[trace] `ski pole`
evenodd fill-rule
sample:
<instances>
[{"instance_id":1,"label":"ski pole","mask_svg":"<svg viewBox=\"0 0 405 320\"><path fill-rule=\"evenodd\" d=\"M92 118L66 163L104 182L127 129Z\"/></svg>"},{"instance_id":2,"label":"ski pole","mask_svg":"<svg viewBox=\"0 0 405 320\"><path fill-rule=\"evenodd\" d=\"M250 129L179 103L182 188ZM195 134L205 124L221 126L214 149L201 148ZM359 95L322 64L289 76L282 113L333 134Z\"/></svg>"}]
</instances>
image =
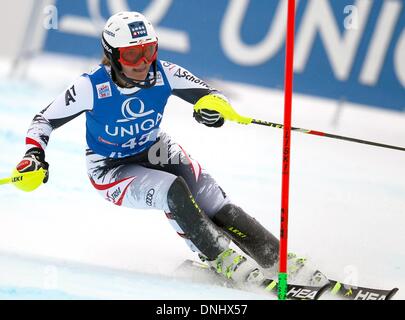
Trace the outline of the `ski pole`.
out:
<instances>
[{"instance_id":1,"label":"ski pole","mask_svg":"<svg viewBox=\"0 0 405 320\"><path fill-rule=\"evenodd\" d=\"M205 107L193 108L197 111L203 108L205 108L219 112L225 120L237 122L237 123L246 125L250 124L254 124L266 126L275 128L284 129L284 125L276 123L252 118L243 116L237 113L231 106L226 106L222 105L217 108L210 108ZM405 151L405 147L396 146L385 144L354 138L338 135L313 130L294 127L291 127L291 130L307 134L315 135L329 138L342 140L385 148L397 150L401 151Z\"/></svg>"},{"instance_id":2,"label":"ski pole","mask_svg":"<svg viewBox=\"0 0 405 320\"><path fill-rule=\"evenodd\" d=\"M402 147L385 144L354 138L343 136L331 134L314 130L304 129L302 128L292 127L291 130L307 134L315 135L325 137L342 140L358 143L370 145L374 146L402 151L405 151L405 147ZM253 119L252 118L250 123L277 128L282 128L285 127L281 124L265 121Z\"/></svg>"},{"instance_id":3,"label":"ski pole","mask_svg":"<svg viewBox=\"0 0 405 320\"><path fill-rule=\"evenodd\" d=\"M5 184L11 183L11 177L7 177L9 178L4 178L0 179L0 185Z\"/></svg>"},{"instance_id":4,"label":"ski pole","mask_svg":"<svg viewBox=\"0 0 405 320\"><path fill-rule=\"evenodd\" d=\"M11 183L17 188L23 191L29 192L34 190L42 184L46 174L46 170L41 168L37 170L21 173L16 169L14 169L12 175L9 177L0 179L0 185L7 184Z\"/></svg>"}]
</instances>

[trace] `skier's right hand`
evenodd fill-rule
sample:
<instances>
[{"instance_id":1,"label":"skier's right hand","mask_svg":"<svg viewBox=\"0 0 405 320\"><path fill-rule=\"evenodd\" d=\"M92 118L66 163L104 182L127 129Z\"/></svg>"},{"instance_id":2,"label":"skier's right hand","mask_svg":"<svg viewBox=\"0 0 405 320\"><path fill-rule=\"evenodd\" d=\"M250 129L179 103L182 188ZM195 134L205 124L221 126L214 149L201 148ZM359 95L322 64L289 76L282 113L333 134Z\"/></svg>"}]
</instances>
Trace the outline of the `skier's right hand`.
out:
<instances>
[{"instance_id":1,"label":"skier's right hand","mask_svg":"<svg viewBox=\"0 0 405 320\"><path fill-rule=\"evenodd\" d=\"M16 167L13 172L13 177L16 177L20 174L24 174L32 172L32 174L27 174L21 179L17 179L13 182L16 187L24 191L31 191L39 187L43 183L47 183L49 175L48 171L49 165L45 160L45 154L43 149L39 148L30 148L25 154L23 158Z\"/></svg>"}]
</instances>

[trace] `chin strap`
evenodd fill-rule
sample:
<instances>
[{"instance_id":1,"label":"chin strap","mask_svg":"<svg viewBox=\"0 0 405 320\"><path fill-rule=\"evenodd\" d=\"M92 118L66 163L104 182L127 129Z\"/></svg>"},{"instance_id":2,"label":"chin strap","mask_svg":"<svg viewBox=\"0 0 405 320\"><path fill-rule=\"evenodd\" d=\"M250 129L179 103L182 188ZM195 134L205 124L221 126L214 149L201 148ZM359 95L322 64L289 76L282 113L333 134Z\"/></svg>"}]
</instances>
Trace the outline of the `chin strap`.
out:
<instances>
[{"instance_id":1,"label":"chin strap","mask_svg":"<svg viewBox=\"0 0 405 320\"><path fill-rule=\"evenodd\" d=\"M114 81L117 76L119 78L126 83L132 86L138 87L144 89L150 88L151 87L155 85L157 80L157 64L156 60L152 62L153 76L153 77L149 79L143 80L136 80L129 78L122 72L120 67L115 63L113 59L111 59L113 57L109 57L110 59L111 65L113 73L112 72Z\"/></svg>"}]
</instances>

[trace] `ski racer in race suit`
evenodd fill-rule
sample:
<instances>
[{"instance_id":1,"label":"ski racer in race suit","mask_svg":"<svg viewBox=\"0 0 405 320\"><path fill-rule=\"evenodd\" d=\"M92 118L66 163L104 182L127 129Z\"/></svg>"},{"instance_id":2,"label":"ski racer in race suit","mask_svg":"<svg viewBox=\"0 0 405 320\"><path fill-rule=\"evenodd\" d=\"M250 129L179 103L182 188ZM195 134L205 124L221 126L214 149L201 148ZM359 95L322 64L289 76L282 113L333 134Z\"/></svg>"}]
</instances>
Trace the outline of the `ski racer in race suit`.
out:
<instances>
[{"instance_id":1,"label":"ski racer in race suit","mask_svg":"<svg viewBox=\"0 0 405 320\"><path fill-rule=\"evenodd\" d=\"M201 258L212 266L217 272L235 280L246 279L254 270L257 275L261 269L274 267L278 261L279 241L257 221L232 202L221 188L204 168L167 134L159 129L169 96L174 95L194 105L194 117L198 122L210 127L221 127L225 120L222 110L233 110L225 96L185 69L173 63L157 59L158 39L152 25L142 14L135 12L120 12L109 18L102 33L104 56L102 63L90 72L82 75L33 119L26 138L27 152L17 167L18 172L29 172L42 168L46 173L40 183L48 181L49 164L45 161L45 149L52 131L83 113L86 117L87 163L89 179L94 188L107 200L117 205L138 209L156 209L163 210L177 232ZM243 252L229 248L232 240Z\"/></svg>"}]
</instances>

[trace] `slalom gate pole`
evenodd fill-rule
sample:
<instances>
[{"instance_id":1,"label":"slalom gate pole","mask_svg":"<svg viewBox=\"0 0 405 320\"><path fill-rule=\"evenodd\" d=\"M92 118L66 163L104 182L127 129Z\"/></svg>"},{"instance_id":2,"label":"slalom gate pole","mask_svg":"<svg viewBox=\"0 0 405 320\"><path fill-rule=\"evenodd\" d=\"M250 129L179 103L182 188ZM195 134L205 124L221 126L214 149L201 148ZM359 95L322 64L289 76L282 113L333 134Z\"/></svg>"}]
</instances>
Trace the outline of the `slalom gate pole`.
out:
<instances>
[{"instance_id":1,"label":"slalom gate pole","mask_svg":"<svg viewBox=\"0 0 405 320\"><path fill-rule=\"evenodd\" d=\"M278 297L279 300L286 300L287 292L287 280L288 275L287 271L288 241L288 221L289 199L289 184L290 162L291 128L292 101L293 81L294 40L295 22L295 0L288 0L288 11L287 28L286 47L285 70L285 99L283 144L282 157L282 172L281 217L280 233L279 264Z\"/></svg>"}]
</instances>

